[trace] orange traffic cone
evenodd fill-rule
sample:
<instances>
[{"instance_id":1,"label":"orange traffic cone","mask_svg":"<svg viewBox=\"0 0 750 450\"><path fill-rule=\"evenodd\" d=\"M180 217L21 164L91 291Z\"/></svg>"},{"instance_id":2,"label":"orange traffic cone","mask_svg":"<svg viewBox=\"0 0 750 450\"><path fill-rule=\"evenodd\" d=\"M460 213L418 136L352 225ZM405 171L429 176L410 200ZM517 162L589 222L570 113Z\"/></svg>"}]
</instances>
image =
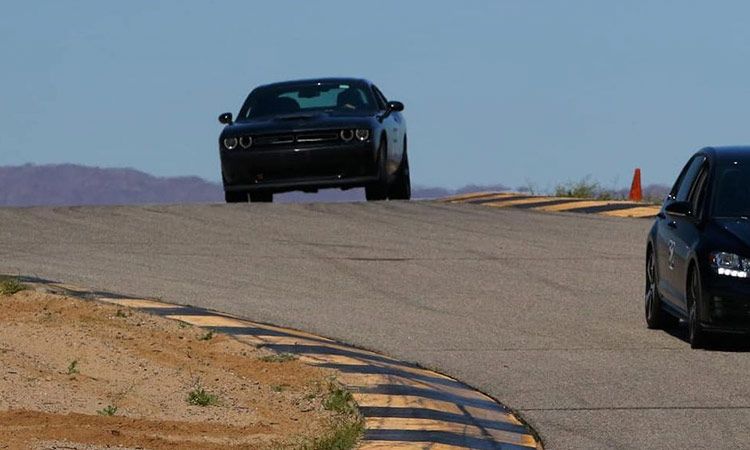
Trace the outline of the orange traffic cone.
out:
<instances>
[{"instance_id":1,"label":"orange traffic cone","mask_svg":"<svg viewBox=\"0 0 750 450\"><path fill-rule=\"evenodd\" d=\"M629 199L632 201L638 201L638 202L642 201L643 195L642 197L641 178L641 172L640 168L636 168L634 174L629 194Z\"/></svg>"}]
</instances>

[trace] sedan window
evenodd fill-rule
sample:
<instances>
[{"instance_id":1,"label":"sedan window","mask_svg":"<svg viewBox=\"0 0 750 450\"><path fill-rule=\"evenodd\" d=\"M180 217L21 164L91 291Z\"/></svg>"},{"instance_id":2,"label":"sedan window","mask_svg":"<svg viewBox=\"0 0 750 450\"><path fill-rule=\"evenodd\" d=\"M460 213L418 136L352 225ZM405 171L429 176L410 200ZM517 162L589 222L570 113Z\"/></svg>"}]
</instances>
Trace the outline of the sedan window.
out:
<instances>
[{"instance_id":1,"label":"sedan window","mask_svg":"<svg viewBox=\"0 0 750 450\"><path fill-rule=\"evenodd\" d=\"M705 161L705 156L699 155L691 159L690 163L685 168L673 190L672 195L677 201L688 201L695 181L703 164Z\"/></svg>"},{"instance_id":2,"label":"sedan window","mask_svg":"<svg viewBox=\"0 0 750 450\"><path fill-rule=\"evenodd\" d=\"M697 178L691 193L690 198L693 214L697 217L702 216L704 208L705 199L705 195L707 187L708 171L708 166L704 164Z\"/></svg>"},{"instance_id":3,"label":"sedan window","mask_svg":"<svg viewBox=\"0 0 750 450\"><path fill-rule=\"evenodd\" d=\"M713 212L715 217L746 217L750 216L750 161L732 161L731 163L720 166L717 172L717 181Z\"/></svg>"}]
</instances>

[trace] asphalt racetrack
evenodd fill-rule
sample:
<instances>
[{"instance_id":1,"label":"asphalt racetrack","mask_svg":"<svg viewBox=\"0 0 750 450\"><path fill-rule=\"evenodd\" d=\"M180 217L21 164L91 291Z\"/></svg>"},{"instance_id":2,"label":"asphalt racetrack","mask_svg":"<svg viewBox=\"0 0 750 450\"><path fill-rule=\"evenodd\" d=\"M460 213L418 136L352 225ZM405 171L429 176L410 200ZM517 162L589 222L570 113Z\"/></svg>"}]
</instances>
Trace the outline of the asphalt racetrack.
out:
<instances>
[{"instance_id":1,"label":"asphalt racetrack","mask_svg":"<svg viewBox=\"0 0 750 450\"><path fill-rule=\"evenodd\" d=\"M643 318L643 259L649 220L612 218L581 214L561 214L432 202L384 202L343 204L257 204L182 206L36 208L0 209L0 273L30 275L112 291L211 308L257 320L311 331L444 371L484 391L517 410L537 429L549 449L610 448L750 448L750 348L742 339L712 351L690 351L682 329L669 332L646 330Z\"/></svg>"}]
</instances>

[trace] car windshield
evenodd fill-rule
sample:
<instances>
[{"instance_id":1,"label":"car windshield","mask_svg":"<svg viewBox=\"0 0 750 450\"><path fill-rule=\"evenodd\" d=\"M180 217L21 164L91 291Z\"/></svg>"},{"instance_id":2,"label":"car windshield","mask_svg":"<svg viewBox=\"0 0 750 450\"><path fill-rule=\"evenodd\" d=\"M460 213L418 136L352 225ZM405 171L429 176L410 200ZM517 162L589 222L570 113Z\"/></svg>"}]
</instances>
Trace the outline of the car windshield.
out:
<instances>
[{"instance_id":1,"label":"car windshield","mask_svg":"<svg viewBox=\"0 0 750 450\"><path fill-rule=\"evenodd\" d=\"M322 111L360 113L373 112L375 108L375 103L372 95L365 84L313 82L296 85L273 85L256 89L248 97L240 112L238 120L246 120L262 117L284 115L295 115Z\"/></svg>"},{"instance_id":2,"label":"car windshield","mask_svg":"<svg viewBox=\"0 0 750 450\"><path fill-rule=\"evenodd\" d=\"M750 217L750 157L743 158L735 158L726 162L722 162L717 168L715 197L713 212L715 217L728 217L737 218L741 217L745 218Z\"/></svg>"}]
</instances>

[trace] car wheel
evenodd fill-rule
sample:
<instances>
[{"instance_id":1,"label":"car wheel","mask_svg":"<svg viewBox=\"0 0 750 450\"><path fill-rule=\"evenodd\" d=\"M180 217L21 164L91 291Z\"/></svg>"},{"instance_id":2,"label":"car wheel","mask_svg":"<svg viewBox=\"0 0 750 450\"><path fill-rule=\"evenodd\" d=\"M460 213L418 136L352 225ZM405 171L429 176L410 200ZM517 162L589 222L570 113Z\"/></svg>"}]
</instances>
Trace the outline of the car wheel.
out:
<instances>
[{"instance_id":1,"label":"car wheel","mask_svg":"<svg viewBox=\"0 0 750 450\"><path fill-rule=\"evenodd\" d=\"M645 317L648 329L654 329L667 328L677 325L678 319L663 310L661 306L661 298L657 288L658 284L658 276L656 268L655 259L652 251L648 251L646 266L645 307Z\"/></svg>"},{"instance_id":2,"label":"car wheel","mask_svg":"<svg viewBox=\"0 0 750 450\"><path fill-rule=\"evenodd\" d=\"M406 148L406 141L404 144L404 151L401 165L398 170L397 175L389 194L389 198L393 200L409 200L411 197L410 177L408 156Z\"/></svg>"},{"instance_id":3,"label":"car wheel","mask_svg":"<svg viewBox=\"0 0 750 450\"><path fill-rule=\"evenodd\" d=\"M378 150L378 162L379 178L377 181L365 186L365 192L367 201L375 201L386 200L388 196L389 185L386 167L387 157L386 140L382 138Z\"/></svg>"},{"instance_id":4,"label":"car wheel","mask_svg":"<svg viewBox=\"0 0 750 450\"><path fill-rule=\"evenodd\" d=\"M235 192L225 191L225 199L226 203L244 203L248 202L248 194L245 192Z\"/></svg>"},{"instance_id":5,"label":"car wheel","mask_svg":"<svg viewBox=\"0 0 750 450\"><path fill-rule=\"evenodd\" d=\"M689 338L691 348L695 349L704 348L707 340L706 332L701 325L698 311L702 303L700 278L696 268L690 271L687 300L688 302L688 316Z\"/></svg>"},{"instance_id":6,"label":"car wheel","mask_svg":"<svg viewBox=\"0 0 750 450\"><path fill-rule=\"evenodd\" d=\"M254 203L273 203L273 193L269 192L255 192L255 193L249 193L250 201Z\"/></svg>"}]
</instances>

